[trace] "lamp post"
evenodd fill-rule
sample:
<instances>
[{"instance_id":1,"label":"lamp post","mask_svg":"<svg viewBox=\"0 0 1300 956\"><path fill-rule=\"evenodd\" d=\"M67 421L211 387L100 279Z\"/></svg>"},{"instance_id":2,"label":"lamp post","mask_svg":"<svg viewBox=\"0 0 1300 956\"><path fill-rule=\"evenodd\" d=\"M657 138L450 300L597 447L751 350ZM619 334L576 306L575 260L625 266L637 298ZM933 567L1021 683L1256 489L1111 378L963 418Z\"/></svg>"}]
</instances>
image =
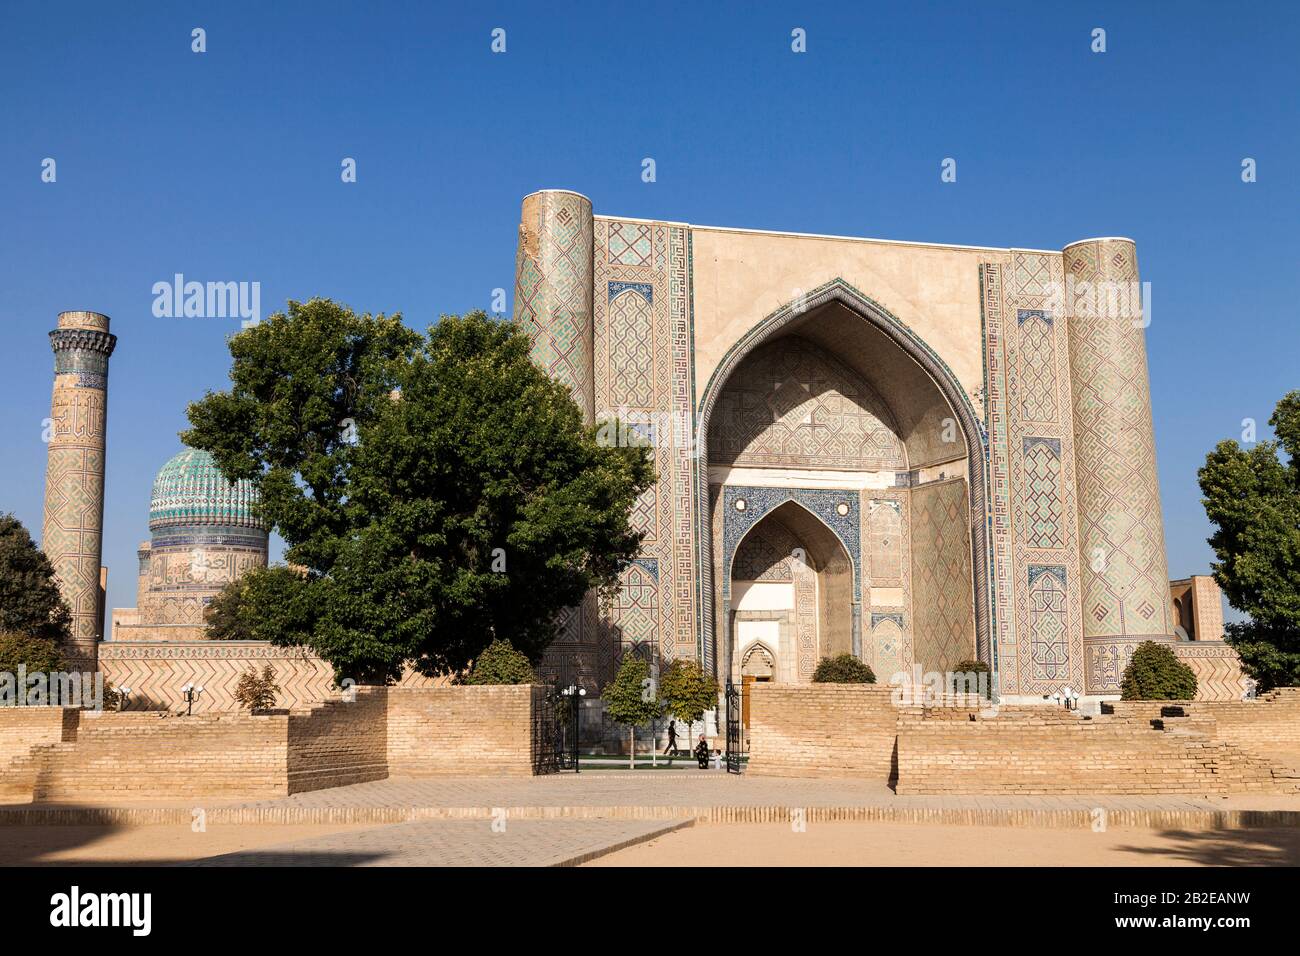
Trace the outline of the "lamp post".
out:
<instances>
[{"instance_id":1,"label":"lamp post","mask_svg":"<svg viewBox=\"0 0 1300 956\"><path fill-rule=\"evenodd\" d=\"M118 689L118 712L127 709L132 691L130 687L124 686Z\"/></svg>"},{"instance_id":2,"label":"lamp post","mask_svg":"<svg viewBox=\"0 0 1300 956\"><path fill-rule=\"evenodd\" d=\"M193 703L204 691L203 686L188 683L181 688L187 703L187 716L191 716Z\"/></svg>"},{"instance_id":3,"label":"lamp post","mask_svg":"<svg viewBox=\"0 0 1300 956\"><path fill-rule=\"evenodd\" d=\"M579 709L580 699L586 695L585 688L571 684L561 692L571 699L573 730L573 762L575 773L579 773L579 722L580 716Z\"/></svg>"}]
</instances>

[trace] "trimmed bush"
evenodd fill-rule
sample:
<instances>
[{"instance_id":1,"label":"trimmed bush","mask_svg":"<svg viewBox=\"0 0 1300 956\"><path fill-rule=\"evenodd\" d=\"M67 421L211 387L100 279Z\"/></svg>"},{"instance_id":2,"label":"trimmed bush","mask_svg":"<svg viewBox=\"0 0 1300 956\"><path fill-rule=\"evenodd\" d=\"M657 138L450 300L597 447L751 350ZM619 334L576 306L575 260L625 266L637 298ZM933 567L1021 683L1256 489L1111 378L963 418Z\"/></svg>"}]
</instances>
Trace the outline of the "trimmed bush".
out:
<instances>
[{"instance_id":1,"label":"trimmed bush","mask_svg":"<svg viewBox=\"0 0 1300 956\"><path fill-rule=\"evenodd\" d=\"M835 657L820 659L812 679L816 683L828 683L875 684L876 676L870 667L849 653L844 653Z\"/></svg>"},{"instance_id":2,"label":"trimmed bush","mask_svg":"<svg viewBox=\"0 0 1300 956\"><path fill-rule=\"evenodd\" d=\"M1191 668L1177 658L1169 645L1147 641L1139 645L1124 672L1121 683L1122 700L1194 700L1197 688L1197 680Z\"/></svg>"},{"instance_id":3,"label":"trimmed bush","mask_svg":"<svg viewBox=\"0 0 1300 956\"><path fill-rule=\"evenodd\" d=\"M497 638L476 659L466 681L469 685L511 685L536 683L536 678L528 658L521 652L515 649L509 641Z\"/></svg>"}]
</instances>

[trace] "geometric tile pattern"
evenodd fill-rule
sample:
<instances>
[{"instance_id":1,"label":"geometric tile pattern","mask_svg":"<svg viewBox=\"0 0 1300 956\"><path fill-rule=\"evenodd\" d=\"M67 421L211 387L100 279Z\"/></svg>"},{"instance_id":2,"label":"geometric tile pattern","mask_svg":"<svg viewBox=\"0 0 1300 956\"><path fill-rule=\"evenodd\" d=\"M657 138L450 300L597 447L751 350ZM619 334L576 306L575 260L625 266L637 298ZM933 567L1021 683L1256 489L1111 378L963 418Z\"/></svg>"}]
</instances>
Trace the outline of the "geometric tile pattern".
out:
<instances>
[{"instance_id":1,"label":"geometric tile pattern","mask_svg":"<svg viewBox=\"0 0 1300 956\"><path fill-rule=\"evenodd\" d=\"M638 266L650 266L653 251L652 232L650 224L613 221L609 224L607 246L609 263L615 265Z\"/></svg>"},{"instance_id":2,"label":"geometric tile pattern","mask_svg":"<svg viewBox=\"0 0 1300 956\"><path fill-rule=\"evenodd\" d=\"M275 647L267 644L214 641L195 643L142 644L111 642L100 646L100 665L106 679L116 687L131 687L130 709L183 711L186 706L180 690L187 683L204 687L192 705L195 714L239 710L233 694L243 673L270 665L275 671L277 708L306 707L339 696L333 680L333 669L320 658L300 648ZM398 683L402 686L430 686L446 683L444 678L427 678L407 669Z\"/></svg>"},{"instance_id":3,"label":"geometric tile pattern","mask_svg":"<svg viewBox=\"0 0 1300 956\"><path fill-rule=\"evenodd\" d=\"M1031 632L1031 654L1034 678L1051 681L1068 679L1070 659L1066 598L1067 592L1065 567L1032 565L1028 568L1029 617Z\"/></svg>"},{"instance_id":4,"label":"geometric tile pattern","mask_svg":"<svg viewBox=\"0 0 1300 956\"><path fill-rule=\"evenodd\" d=\"M109 333L109 317L90 312L66 312L59 315L58 328L49 335L56 359L43 517L42 547L53 565L62 596L72 610L71 639L65 651L71 668L94 670L97 644L103 632L103 604L100 578L104 496L107 366L117 338Z\"/></svg>"},{"instance_id":5,"label":"geometric tile pattern","mask_svg":"<svg viewBox=\"0 0 1300 956\"><path fill-rule=\"evenodd\" d=\"M1054 422L1058 420L1058 406L1055 337L1051 313L1041 310L1018 310L1017 323L1022 359L1016 383L1020 404L1021 418L1025 421Z\"/></svg>"},{"instance_id":6,"label":"geometric tile pattern","mask_svg":"<svg viewBox=\"0 0 1300 956\"><path fill-rule=\"evenodd\" d=\"M1090 692L1104 692L1118 686L1113 669L1125 650L1145 637L1172 635L1172 621L1151 412L1136 260L1132 244L1124 240L1097 240L1069 246L1063 254L1064 268L1073 285L1067 298L1074 433L1078 451L1079 522L1082 556L1082 614L1084 639L1090 646Z\"/></svg>"},{"instance_id":7,"label":"geometric tile pattern","mask_svg":"<svg viewBox=\"0 0 1300 956\"><path fill-rule=\"evenodd\" d=\"M1247 687L1247 679L1240 668L1240 660L1235 651L1228 645L1218 641L1202 641L1180 642L1174 644L1174 651L1177 658L1191 667L1197 678L1196 700L1241 700Z\"/></svg>"},{"instance_id":8,"label":"geometric tile pattern","mask_svg":"<svg viewBox=\"0 0 1300 956\"><path fill-rule=\"evenodd\" d=\"M810 681L818 661L817 606L817 573L808 562L795 562L793 572L795 595L795 637L797 649L797 671L799 680L805 682Z\"/></svg>"},{"instance_id":9,"label":"geometric tile pattern","mask_svg":"<svg viewBox=\"0 0 1300 956\"><path fill-rule=\"evenodd\" d=\"M1063 686L1082 687L1084 674L1076 517L1076 490L1066 323L1058 319L1059 291L1063 278L1061 257L1047 253L1011 252L1005 262L987 261L982 268L987 417L990 437L990 496L996 618L997 676L1000 693L1035 695L1057 692Z\"/></svg>"},{"instance_id":10,"label":"geometric tile pattern","mask_svg":"<svg viewBox=\"0 0 1300 956\"><path fill-rule=\"evenodd\" d=\"M610 377L609 381L611 405L615 408L624 407L647 409L654 406L654 356L651 305L646 296L633 289L619 293L609 304L608 330Z\"/></svg>"},{"instance_id":11,"label":"geometric tile pattern","mask_svg":"<svg viewBox=\"0 0 1300 956\"><path fill-rule=\"evenodd\" d=\"M912 601L911 531L910 522L910 490L889 490L863 491L864 535L864 616L873 622L864 645L880 666L876 670L878 680L885 681L897 671L910 671L914 658L911 631L908 626ZM896 603L883 600L884 589L901 592L901 600ZM877 618L892 620L896 628L882 631L876 627Z\"/></svg>"},{"instance_id":12,"label":"geometric tile pattern","mask_svg":"<svg viewBox=\"0 0 1300 956\"><path fill-rule=\"evenodd\" d=\"M732 571L732 580L775 583L780 582L789 583L793 581L793 558L796 549L802 547L799 541L778 521L763 522L748 535L737 550Z\"/></svg>"},{"instance_id":13,"label":"geometric tile pattern","mask_svg":"<svg viewBox=\"0 0 1300 956\"><path fill-rule=\"evenodd\" d=\"M926 671L952 671L957 663L975 656L970 564L970 529L966 483L958 479L924 484L912 490L912 535L913 637L914 659Z\"/></svg>"},{"instance_id":14,"label":"geometric tile pattern","mask_svg":"<svg viewBox=\"0 0 1300 956\"><path fill-rule=\"evenodd\" d=\"M527 330L533 343L532 354L534 361L559 381L569 386L588 423L594 420L592 385L592 218L590 201L576 193L548 191L525 197L516 267L514 321Z\"/></svg>"},{"instance_id":15,"label":"geometric tile pattern","mask_svg":"<svg viewBox=\"0 0 1300 956\"><path fill-rule=\"evenodd\" d=\"M758 522L784 503L793 501L818 518L837 538L847 554L853 571L853 602L858 607L861 599L861 581L857 571L861 566L860 550L859 501L857 494L833 489L766 487L725 485L719 509L722 513L721 568L733 568L733 556L738 546ZM722 582L722 597L729 600L732 580L725 576ZM743 498L744 508L739 510L735 504Z\"/></svg>"},{"instance_id":16,"label":"geometric tile pattern","mask_svg":"<svg viewBox=\"0 0 1300 956\"><path fill-rule=\"evenodd\" d=\"M1060 548L1064 544L1061 524L1060 463L1060 440L1034 437L1025 437L1022 444L1025 466L1025 507L1026 527L1025 534L1027 545L1036 548Z\"/></svg>"},{"instance_id":17,"label":"geometric tile pattern","mask_svg":"<svg viewBox=\"0 0 1300 956\"><path fill-rule=\"evenodd\" d=\"M906 470L905 457L892 415L882 398L859 376L812 343L793 335L756 348L727 379L710 421L709 462L720 465L810 467L855 470Z\"/></svg>"}]
</instances>

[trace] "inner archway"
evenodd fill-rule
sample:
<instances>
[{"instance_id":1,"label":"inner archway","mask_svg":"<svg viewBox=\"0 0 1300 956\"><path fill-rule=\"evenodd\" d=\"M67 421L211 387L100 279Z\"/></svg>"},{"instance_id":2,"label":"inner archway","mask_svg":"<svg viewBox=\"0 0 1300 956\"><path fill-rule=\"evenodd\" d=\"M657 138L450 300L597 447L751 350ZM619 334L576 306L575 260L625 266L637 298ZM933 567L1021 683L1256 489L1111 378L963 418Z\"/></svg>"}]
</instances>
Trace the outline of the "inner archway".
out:
<instances>
[{"instance_id":1,"label":"inner archway","mask_svg":"<svg viewBox=\"0 0 1300 956\"><path fill-rule=\"evenodd\" d=\"M725 670L734 684L756 679L790 683L809 680L820 658L853 651L853 623L857 608L853 585L854 567L850 555L835 533L796 500L787 500L764 511L762 517L748 528L734 549L726 598L729 610L728 630L732 649ZM763 501L734 498L747 508L764 509Z\"/></svg>"}]
</instances>

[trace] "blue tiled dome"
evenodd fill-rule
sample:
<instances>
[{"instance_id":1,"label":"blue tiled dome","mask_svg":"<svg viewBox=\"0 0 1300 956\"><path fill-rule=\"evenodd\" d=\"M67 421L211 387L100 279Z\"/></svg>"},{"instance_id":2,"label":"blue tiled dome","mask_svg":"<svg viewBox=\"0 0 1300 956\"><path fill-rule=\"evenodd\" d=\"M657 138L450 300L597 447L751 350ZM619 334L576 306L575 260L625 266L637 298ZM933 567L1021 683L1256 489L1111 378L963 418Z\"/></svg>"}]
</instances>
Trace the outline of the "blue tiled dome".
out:
<instances>
[{"instance_id":1,"label":"blue tiled dome","mask_svg":"<svg viewBox=\"0 0 1300 956\"><path fill-rule=\"evenodd\" d=\"M260 498L251 483L245 480L231 483L224 478L210 452L188 449L172 457L159 471L153 485L150 506L150 530L171 525L206 525L260 527L253 514L252 506Z\"/></svg>"}]
</instances>

